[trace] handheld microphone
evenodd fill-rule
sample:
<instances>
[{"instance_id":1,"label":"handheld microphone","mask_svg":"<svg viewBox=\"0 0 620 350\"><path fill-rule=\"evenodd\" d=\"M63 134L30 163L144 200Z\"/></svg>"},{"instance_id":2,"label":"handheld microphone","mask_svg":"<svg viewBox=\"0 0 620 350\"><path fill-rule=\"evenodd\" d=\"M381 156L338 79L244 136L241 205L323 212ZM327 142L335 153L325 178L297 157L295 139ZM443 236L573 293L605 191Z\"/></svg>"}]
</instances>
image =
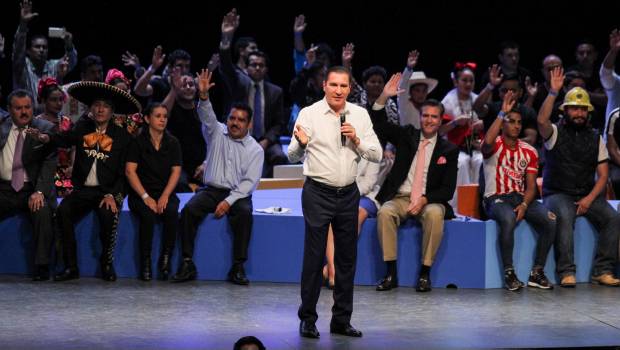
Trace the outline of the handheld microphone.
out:
<instances>
[{"instance_id":1,"label":"handheld microphone","mask_svg":"<svg viewBox=\"0 0 620 350\"><path fill-rule=\"evenodd\" d=\"M340 116L340 126L342 127L344 123L346 120L346 115L343 113L341 113ZM346 143L346 137L341 131L341 141L342 147L345 147Z\"/></svg>"}]
</instances>

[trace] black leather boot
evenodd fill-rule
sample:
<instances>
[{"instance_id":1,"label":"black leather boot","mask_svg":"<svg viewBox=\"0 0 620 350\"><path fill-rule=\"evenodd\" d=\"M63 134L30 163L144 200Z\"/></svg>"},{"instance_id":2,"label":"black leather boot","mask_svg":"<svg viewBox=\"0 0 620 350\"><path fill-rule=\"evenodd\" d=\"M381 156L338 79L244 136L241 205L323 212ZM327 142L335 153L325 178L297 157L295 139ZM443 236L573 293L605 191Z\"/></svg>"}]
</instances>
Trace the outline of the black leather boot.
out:
<instances>
[{"instance_id":1,"label":"black leather boot","mask_svg":"<svg viewBox=\"0 0 620 350\"><path fill-rule=\"evenodd\" d=\"M103 280L111 282L116 281L117 277L114 267L112 262L108 263L106 263L101 265L102 277Z\"/></svg>"},{"instance_id":2,"label":"black leather boot","mask_svg":"<svg viewBox=\"0 0 620 350\"><path fill-rule=\"evenodd\" d=\"M55 275L54 277L54 281L66 281L75 279L79 279L79 272L77 267L68 267L60 273Z\"/></svg>"},{"instance_id":3,"label":"black leather boot","mask_svg":"<svg viewBox=\"0 0 620 350\"><path fill-rule=\"evenodd\" d=\"M167 280L170 274L171 268L171 250L167 249L163 249L158 262L159 276L160 280Z\"/></svg>"},{"instance_id":4,"label":"black leather boot","mask_svg":"<svg viewBox=\"0 0 620 350\"><path fill-rule=\"evenodd\" d=\"M141 266L141 270L140 279L144 281L150 281L152 278L151 259L150 255L147 257L143 257L141 261L142 265Z\"/></svg>"},{"instance_id":5,"label":"black leather boot","mask_svg":"<svg viewBox=\"0 0 620 350\"><path fill-rule=\"evenodd\" d=\"M176 275L172 277L173 282L183 282L192 280L196 279L197 273L196 267L191 258L185 258Z\"/></svg>"}]
</instances>

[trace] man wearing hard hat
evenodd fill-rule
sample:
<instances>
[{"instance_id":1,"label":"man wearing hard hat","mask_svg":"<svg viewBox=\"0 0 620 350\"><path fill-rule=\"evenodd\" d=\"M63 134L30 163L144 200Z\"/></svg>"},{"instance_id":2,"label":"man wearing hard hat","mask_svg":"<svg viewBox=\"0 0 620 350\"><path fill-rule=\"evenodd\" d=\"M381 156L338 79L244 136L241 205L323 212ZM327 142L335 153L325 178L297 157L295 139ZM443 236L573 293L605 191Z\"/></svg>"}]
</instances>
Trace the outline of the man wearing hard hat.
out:
<instances>
[{"instance_id":1,"label":"man wearing hard hat","mask_svg":"<svg viewBox=\"0 0 620 350\"><path fill-rule=\"evenodd\" d=\"M576 217L582 215L588 219L598 231L598 238L591 278L592 282L608 286L620 286L620 280L615 277L620 225L620 215L609 205L604 196L608 177L608 153L602 138L589 124L588 114L593 110L588 93L579 86L569 90L559 108L564 117L558 124L552 124L549 119L558 93L563 86L564 72L560 66L551 71L550 90L538 114L538 129L545 141L546 163L543 174L543 202L557 217L557 232L554 246L557 272L561 279L560 287L574 287L576 283L576 266L574 260L574 247L573 230Z\"/></svg>"}]
</instances>

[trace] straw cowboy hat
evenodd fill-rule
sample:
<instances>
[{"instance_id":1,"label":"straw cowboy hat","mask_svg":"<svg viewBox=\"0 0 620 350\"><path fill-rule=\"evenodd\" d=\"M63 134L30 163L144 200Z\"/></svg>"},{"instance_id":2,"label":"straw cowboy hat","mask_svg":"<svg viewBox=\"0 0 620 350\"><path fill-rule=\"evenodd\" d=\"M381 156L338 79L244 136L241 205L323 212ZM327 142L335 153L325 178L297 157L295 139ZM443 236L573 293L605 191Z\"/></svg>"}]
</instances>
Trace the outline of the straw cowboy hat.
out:
<instances>
[{"instance_id":1,"label":"straw cowboy hat","mask_svg":"<svg viewBox=\"0 0 620 350\"><path fill-rule=\"evenodd\" d=\"M427 90L429 94L437 85L438 83L437 79L427 78L424 72L422 71L414 71L409 79L408 84L408 90L410 90L411 86L417 84L423 84L427 85Z\"/></svg>"}]
</instances>

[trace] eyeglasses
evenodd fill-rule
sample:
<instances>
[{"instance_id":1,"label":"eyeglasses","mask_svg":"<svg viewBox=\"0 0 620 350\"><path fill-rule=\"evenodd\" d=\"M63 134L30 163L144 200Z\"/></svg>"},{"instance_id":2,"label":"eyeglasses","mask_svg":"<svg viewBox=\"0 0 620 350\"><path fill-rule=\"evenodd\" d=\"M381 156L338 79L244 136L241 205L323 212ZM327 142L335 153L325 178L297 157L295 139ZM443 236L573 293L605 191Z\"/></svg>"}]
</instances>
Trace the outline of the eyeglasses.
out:
<instances>
[{"instance_id":1,"label":"eyeglasses","mask_svg":"<svg viewBox=\"0 0 620 350\"><path fill-rule=\"evenodd\" d=\"M265 68L267 66L263 63L251 63L247 66L250 67L257 69Z\"/></svg>"}]
</instances>

